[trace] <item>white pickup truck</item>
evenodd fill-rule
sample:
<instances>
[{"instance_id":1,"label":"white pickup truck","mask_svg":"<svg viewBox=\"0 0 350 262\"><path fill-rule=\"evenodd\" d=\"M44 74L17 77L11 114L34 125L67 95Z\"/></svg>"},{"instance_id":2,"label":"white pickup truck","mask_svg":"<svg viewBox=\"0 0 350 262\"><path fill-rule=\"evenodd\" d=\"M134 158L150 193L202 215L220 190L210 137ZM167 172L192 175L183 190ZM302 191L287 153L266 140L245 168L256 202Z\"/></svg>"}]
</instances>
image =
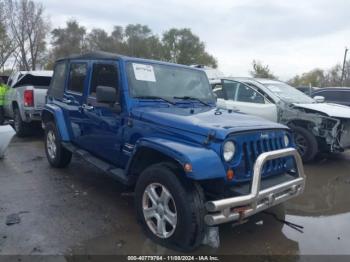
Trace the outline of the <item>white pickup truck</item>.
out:
<instances>
[{"instance_id":1,"label":"white pickup truck","mask_svg":"<svg viewBox=\"0 0 350 262\"><path fill-rule=\"evenodd\" d=\"M28 136L34 127L40 127L40 125L33 125L36 123L40 123L41 119L41 112L45 104L46 100L47 89L49 87L53 72L51 71L20 71L12 74L9 78L7 83L10 88L5 97L5 101L6 101L4 109L5 113L5 118L13 119L14 123L14 128L18 137Z\"/></svg>"}]
</instances>

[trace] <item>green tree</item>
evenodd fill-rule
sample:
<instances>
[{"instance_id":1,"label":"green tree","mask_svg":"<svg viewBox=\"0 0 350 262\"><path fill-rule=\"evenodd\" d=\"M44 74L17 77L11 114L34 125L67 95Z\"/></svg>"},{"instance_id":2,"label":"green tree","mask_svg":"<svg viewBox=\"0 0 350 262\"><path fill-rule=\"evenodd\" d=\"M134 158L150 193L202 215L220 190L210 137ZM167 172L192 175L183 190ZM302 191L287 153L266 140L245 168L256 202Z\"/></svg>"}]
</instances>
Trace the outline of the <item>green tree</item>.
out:
<instances>
[{"instance_id":1,"label":"green tree","mask_svg":"<svg viewBox=\"0 0 350 262\"><path fill-rule=\"evenodd\" d=\"M338 65L333 66L327 73L325 77L326 78L325 85L334 86L341 86L342 82L341 84L342 67L340 64L336 64ZM344 78L344 82L348 82L346 81L349 80L348 75L349 77L347 70L345 70Z\"/></svg>"},{"instance_id":2,"label":"green tree","mask_svg":"<svg viewBox=\"0 0 350 262\"><path fill-rule=\"evenodd\" d=\"M59 58L68 56L74 54L79 54L85 52L87 49L85 41L86 35L86 29L82 26L80 26L78 22L74 20L71 20L66 23L66 28L60 28L54 29L51 33L52 37L52 41L51 60L55 60Z\"/></svg>"},{"instance_id":3,"label":"green tree","mask_svg":"<svg viewBox=\"0 0 350 262\"><path fill-rule=\"evenodd\" d=\"M84 27L80 26L75 20L68 21L65 28L57 28L52 31L52 39L51 62L60 57L68 56L73 53L81 53L85 51L97 51L97 50L117 53L131 56L161 60L190 65L191 64L201 64L216 67L217 63L216 59L206 52L204 43L188 29L172 29L164 33L161 40L157 35L153 34L151 29L148 26L139 24L129 24L124 28L120 26L114 26L113 31L109 34L103 29L96 28L87 33ZM52 68L52 64L48 64L47 68Z\"/></svg>"},{"instance_id":4,"label":"green tree","mask_svg":"<svg viewBox=\"0 0 350 262\"><path fill-rule=\"evenodd\" d=\"M199 37L193 34L190 29L180 29L172 28L164 33L162 39L164 51L164 59L171 62L188 65L195 64L200 64L210 66L216 68L217 66L217 61L213 56L206 52L204 42L200 41Z\"/></svg>"},{"instance_id":5,"label":"green tree","mask_svg":"<svg viewBox=\"0 0 350 262\"><path fill-rule=\"evenodd\" d=\"M297 75L287 82L293 86L307 86L311 84L312 86L321 87L325 85L327 81L327 77L325 72L321 69L315 69L308 72L302 74L301 76Z\"/></svg>"},{"instance_id":6,"label":"green tree","mask_svg":"<svg viewBox=\"0 0 350 262\"><path fill-rule=\"evenodd\" d=\"M126 44L124 40L124 28L120 26L114 26L113 30L110 37L111 37L113 44L113 52L115 52L121 54L126 54L127 51Z\"/></svg>"},{"instance_id":7,"label":"green tree","mask_svg":"<svg viewBox=\"0 0 350 262\"><path fill-rule=\"evenodd\" d=\"M98 50L109 52L111 52L115 51L113 40L114 39L110 36L108 34L105 30L101 29L94 29L87 35L86 39L86 43L87 49L91 51Z\"/></svg>"},{"instance_id":8,"label":"green tree","mask_svg":"<svg viewBox=\"0 0 350 262\"><path fill-rule=\"evenodd\" d=\"M252 63L253 67L253 70L249 72L253 77L258 78L276 79L278 78L271 72L271 71L268 65L263 65L262 62L255 60L254 59Z\"/></svg>"},{"instance_id":9,"label":"green tree","mask_svg":"<svg viewBox=\"0 0 350 262\"><path fill-rule=\"evenodd\" d=\"M128 55L138 57L158 59L161 59L162 53L161 51L162 47L161 43L156 35L154 35L149 27L145 25L137 24L130 24L125 27L124 33L126 49L125 52Z\"/></svg>"}]
</instances>

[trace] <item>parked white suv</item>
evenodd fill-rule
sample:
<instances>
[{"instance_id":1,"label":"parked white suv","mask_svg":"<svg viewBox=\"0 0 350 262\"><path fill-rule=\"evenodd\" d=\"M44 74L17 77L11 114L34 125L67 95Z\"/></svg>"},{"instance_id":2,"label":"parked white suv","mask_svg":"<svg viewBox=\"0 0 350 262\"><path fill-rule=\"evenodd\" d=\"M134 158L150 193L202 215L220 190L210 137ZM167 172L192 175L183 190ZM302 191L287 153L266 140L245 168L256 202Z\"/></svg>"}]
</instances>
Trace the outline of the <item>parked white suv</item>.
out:
<instances>
[{"instance_id":1,"label":"parked white suv","mask_svg":"<svg viewBox=\"0 0 350 262\"><path fill-rule=\"evenodd\" d=\"M214 91L218 98L217 105L222 108L229 109L240 112L259 116L273 121L288 125L294 131L295 141L300 154L305 162L310 161L315 157L318 152L341 152L350 147L350 108L345 106L327 103L323 103L324 97L314 97L314 100L288 84L278 81L265 79L243 78L222 78L213 85Z\"/></svg>"}]
</instances>

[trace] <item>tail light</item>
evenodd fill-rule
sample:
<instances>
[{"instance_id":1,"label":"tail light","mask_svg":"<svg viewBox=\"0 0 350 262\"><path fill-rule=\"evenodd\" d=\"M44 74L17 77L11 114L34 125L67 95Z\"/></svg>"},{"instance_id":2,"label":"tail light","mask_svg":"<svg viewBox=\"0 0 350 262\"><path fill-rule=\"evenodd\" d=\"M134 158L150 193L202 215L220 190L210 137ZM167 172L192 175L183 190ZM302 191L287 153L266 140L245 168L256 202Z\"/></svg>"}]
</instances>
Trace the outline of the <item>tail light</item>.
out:
<instances>
[{"instance_id":1,"label":"tail light","mask_svg":"<svg viewBox=\"0 0 350 262\"><path fill-rule=\"evenodd\" d=\"M25 90L24 93L24 106L27 107L33 107L34 105L34 97L33 90Z\"/></svg>"}]
</instances>

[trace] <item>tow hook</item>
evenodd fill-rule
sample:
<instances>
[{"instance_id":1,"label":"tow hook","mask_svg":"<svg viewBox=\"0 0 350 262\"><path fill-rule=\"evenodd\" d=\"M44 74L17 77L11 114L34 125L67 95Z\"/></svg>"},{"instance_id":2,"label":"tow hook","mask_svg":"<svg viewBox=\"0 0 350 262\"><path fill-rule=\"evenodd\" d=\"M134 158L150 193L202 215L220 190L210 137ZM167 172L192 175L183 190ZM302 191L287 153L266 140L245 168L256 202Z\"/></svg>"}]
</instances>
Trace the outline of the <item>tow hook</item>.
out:
<instances>
[{"instance_id":1,"label":"tow hook","mask_svg":"<svg viewBox=\"0 0 350 262\"><path fill-rule=\"evenodd\" d=\"M235 208L233 211L238 213L239 214L239 218L236 224L242 224L247 222L249 220L245 219L244 221L244 215L245 211L249 208L247 207L237 207L239 208Z\"/></svg>"}]
</instances>

